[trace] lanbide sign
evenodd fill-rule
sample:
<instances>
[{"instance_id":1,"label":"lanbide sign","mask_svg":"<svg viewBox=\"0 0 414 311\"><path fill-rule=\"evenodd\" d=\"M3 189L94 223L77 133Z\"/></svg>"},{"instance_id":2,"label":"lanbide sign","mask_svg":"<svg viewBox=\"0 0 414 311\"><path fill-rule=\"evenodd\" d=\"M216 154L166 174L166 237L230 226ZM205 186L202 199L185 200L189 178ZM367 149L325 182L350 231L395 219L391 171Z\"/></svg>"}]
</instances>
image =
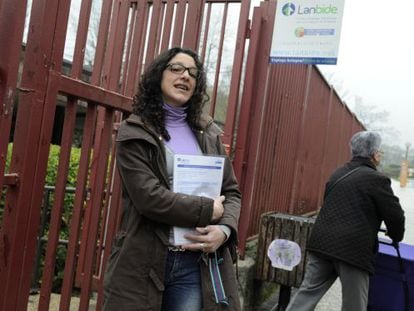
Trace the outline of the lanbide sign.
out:
<instances>
[{"instance_id":1,"label":"lanbide sign","mask_svg":"<svg viewBox=\"0 0 414 311\"><path fill-rule=\"evenodd\" d=\"M279 0L277 4L275 21L273 33L271 51L269 59L270 63L287 63L310 64L327 64L334 65L337 63L337 59L344 5L344 0L307 0L287 1Z\"/></svg>"}]
</instances>

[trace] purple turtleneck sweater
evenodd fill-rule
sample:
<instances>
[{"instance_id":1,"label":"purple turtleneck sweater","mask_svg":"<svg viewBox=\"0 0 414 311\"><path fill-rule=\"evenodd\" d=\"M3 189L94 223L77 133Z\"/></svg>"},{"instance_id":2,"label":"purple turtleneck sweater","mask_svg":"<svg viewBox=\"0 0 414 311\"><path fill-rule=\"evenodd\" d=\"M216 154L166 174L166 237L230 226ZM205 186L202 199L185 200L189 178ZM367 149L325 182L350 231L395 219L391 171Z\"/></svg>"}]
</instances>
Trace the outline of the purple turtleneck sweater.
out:
<instances>
[{"instance_id":1,"label":"purple turtleneck sweater","mask_svg":"<svg viewBox=\"0 0 414 311\"><path fill-rule=\"evenodd\" d=\"M179 154L200 155L201 151L195 136L193 132L189 126L186 120L187 115L186 111L186 107L174 107L164 103L164 109L166 113L165 118L166 128L171 138L169 141L165 141L165 143L174 153Z\"/></svg>"},{"instance_id":2,"label":"purple turtleneck sweater","mask_svg":"<svg viewBox=\"0 0 414 311\"><path fill-rule=\"evenodd\" d=\"M168 148L172 150L176 154L202 155L202 153L195 136L188 124L186 120L187 115L186 111L186 107L173 107L164 103L164 109L166 113L165 118L166 124L166 128L169 133L171 139L168 142L164 140L164 142ZM231 233L231 229L225 225L218 225L225 234L227 240ZM172 185L172 164L167 165L167 169L170 181ZM171 229L170 234L170 244L173 245L173 234ZM169 162L168 155L167 157L167 163Z\"/></svg>"}]
</instances>

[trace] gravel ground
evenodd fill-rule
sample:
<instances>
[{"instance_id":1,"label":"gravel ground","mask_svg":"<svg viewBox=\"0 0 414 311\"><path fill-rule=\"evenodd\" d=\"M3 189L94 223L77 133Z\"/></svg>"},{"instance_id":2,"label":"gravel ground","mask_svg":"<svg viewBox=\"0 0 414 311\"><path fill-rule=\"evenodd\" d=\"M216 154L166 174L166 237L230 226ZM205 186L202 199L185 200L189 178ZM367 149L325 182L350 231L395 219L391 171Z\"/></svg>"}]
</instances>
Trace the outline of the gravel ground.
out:
<instances>
[{"instance_id":1,"label":"gravel ground","mask_svg":"<svg viewBox=\"0 0 414 311\"><path fill-rule=\"evenodd\" d=\"M38 309L39 295L37 294L35 295L30 295L29 297L29 301L27 311L37 311ZM56 294L52 294L51 297L49 306L49 310L52 311L59 310L60 296L61 295ZM69 311L77 311L79 308L79 301L80 301L78 297L72 297ZM89 311L94 311L95 309L95 305L96 301L92 298L90 301Z\"/></svg>"}]
</instances>

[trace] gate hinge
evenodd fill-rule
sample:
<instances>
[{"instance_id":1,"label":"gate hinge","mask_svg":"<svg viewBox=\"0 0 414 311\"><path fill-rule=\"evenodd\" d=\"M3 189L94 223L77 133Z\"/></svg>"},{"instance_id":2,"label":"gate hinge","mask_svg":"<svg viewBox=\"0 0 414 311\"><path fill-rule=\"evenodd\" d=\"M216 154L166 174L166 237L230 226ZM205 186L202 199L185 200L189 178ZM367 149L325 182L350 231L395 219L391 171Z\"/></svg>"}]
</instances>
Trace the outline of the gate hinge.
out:
<instances>
[{"instance_id":1,"label":"gate hinge","mask_svg":"<svg viewBox=\"0 0 414 311\"><path fill-rule=\"evenodd\" d=\"M4 186L17 186L19 182L19 175L17 173L14 173L10 174L5 174L4 177Z\"/></svg>"},{"instance_id":2,"label":"gate hinge","mask_svg":"<svg viewBox=\"0 0 414 311\"><path fill-rule=\"evenodd\" d=\"M246 27L245 37L246 39L250 39L251 37L251 20L249 20L251 19L247 20Z\"/></svg>"}]
</instances>

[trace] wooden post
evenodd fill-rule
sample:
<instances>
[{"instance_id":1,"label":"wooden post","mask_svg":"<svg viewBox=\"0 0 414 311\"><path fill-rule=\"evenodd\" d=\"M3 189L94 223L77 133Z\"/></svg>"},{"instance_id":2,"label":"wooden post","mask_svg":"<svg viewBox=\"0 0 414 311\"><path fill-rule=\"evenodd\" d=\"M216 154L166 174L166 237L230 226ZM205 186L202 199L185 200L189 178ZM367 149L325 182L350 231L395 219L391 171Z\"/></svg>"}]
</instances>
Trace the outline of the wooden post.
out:
<instances>
[{"instance_id":1,"label":"wooden post","mask_svg":"<svg viewBox=\"0 0 414 311\"><path fill-rule=\"evenodd\" d=\"M407 183L408 175L408 155L409 149L411 145L410 143L406 143L406 151L404 160L402 161L400 175L400 187L406 187Z\"/></svg>"}]
</instances>

